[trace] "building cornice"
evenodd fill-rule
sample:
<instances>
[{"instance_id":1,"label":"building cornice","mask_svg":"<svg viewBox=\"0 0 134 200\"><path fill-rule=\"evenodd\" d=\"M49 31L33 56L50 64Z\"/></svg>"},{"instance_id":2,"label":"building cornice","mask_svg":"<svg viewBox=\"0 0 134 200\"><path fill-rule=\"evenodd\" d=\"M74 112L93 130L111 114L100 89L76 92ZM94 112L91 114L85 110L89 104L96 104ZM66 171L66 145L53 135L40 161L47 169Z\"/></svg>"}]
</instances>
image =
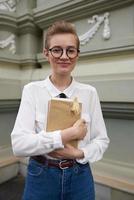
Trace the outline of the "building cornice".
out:
<instances>
[{"instance_id":1,"label":"building cornice","mask_svg":"<svg viewBox=\"0 0 134 200\"><path fill-rule=\"evenodd\" d=\"M8 54L0 53L0 62L9 63L16 64L20 64L20 56L15 54L16 55Z\"/></svg>"},{"instance_id":2,"label":"building cornice","mask_svg":"<svg viewBox=\"0 0 134 200\"><path fill-rule=\"evenodd\" d=\"M111 56L118 55L126 55L132 53L134 53L134 45L129 45L131 46L126 46L115 48L106 49L98 50L92 51L94 50L88 51L84 51L80 53L80 58L79 56L80 61L82 59L88 58L92 57L90 58L96 57L100 57L104 56L103 57L109 56L113 55ZM47 62L47 61L43 55L44 54L40 53L38 54L37 55L37 59L39 63L44 64Z\"/></svg>"},{"instance_id":3,"label":"building cornice","mask_svg":"<svg viewBox=\"0 0 134 200\"><path fill-rule=\"evenodd\" d=\"M94 50L88 51L84 51L80 53L80 59L82 59L86 57L90 58L91 56L92 58L95 57L110 56L113 55L111 56L117 55L121 55L125 54L125 55L127 54L134 53L134 45L130 45L128 46L124 46L116 48L112 48L99 50L92 51Z\"/></svg>"},{"instance_id":4,"label":"building cornice","mask_svg":"<svg viewBox=\"0 0 134 200\"><path fill-rule=\"evenodd\" d=\"M10 30L10 32L15 32L13 33L19 32L19 34L24 34L28 32L32 32L30 33L37 32L35 33L40 32L39 26L42 30L43 29L47 28L53 21L60 19L72 20L72 21L81 19L87 17L91 16L94 14L103 12L118 8L125 6L130 5L134 2L133 0L123 0L125 1L117 0L110 1L108 0L91 0L85 1L81 0L73 1L68 0L66 2L58 4L54 6L46 8L44 4L44 7L38 7L29 12L23 13L23 15L17 17L17 13L13 12L0 11L0 26L1 30Z\"/></svg>"},{"instance_id":5,"label":"building cornice","mask_svg":"<svg viewBox=\"0 0 134 200\"><path fill-rule=\"evenodd\" d=\"M4 31L9 31L10 29L10 32L14 32L14 34L17 30L17 19L15 14L13 13L4 12L0 12L0 29Z\"/></svg>"},{"instance_id":6,"label":"building cornice","mask_svg":"<svg viewBox=\"0 0 134 200\"><path fill-rule=\"evenodd\" d=\"M37 63L36 59L36 55L32 54L33 55L26 55L28 56L24 55L21 55L20 58L20 66L23 67L33 67L31 68L35 67L36 69L36 63Z\"/></svg>"},{"instance_id":7,"label":"building cornice","mask_svg":"<svg viewBox=\"0 0 134 200\"><path fill-rule=\"evenodd\" d=\"M20 100L16 99L17 100L12 99L14 100L0 100L0 113L10 112L17 111L18 111L19 106L20 104Z\"/></svg>"},{"instance_id":8,"label":"building cornice","mask_svg":"<svg viewBox=\"0 0 134 200\"><path fill-rule=\"evenodd\" d=\"M10 63L19 64L23 67L30 64L35 66L36 63L40 63L42 65L48 62L45 58L42 53L35 54L29 55L20 55L14 54L16 55L6 54L2 54L1 52L0 57L0 62ZM134 46L131 45L129 46L117 48L105 49L95 51L91 51L81 52L80 55L80 60L87 58L100 57L112 56L121 55L126 55L132 53L134 53Z\"/></svg>"},{"instance_id":9,"label":"building cornice","mask_svg":"<svg viewBox=\"0 0 134 200\"><path fill-rule=\"evenodd\" d=\"M134 103L132 102L101 102L102 109L104 117L107 118L121 119L134 120Z\"/></svg>"},{"instance_id":10,"label":"building cornice","mask_svg":"<svg viewBox=\"0 0 134 200\"><path fill-rule=\"evenodd\" d=\"M20 16L17 18L17 22L18 30L19 34L31 33L40 34L41 32L39 28L39 26L38 28L34 21L33 15L30 13L25 13L24 15Z\"/></svg>"},{"instance_id":11,"label":"building cornice","mask_svg":"<svg viewBox=\"0 0 134 200\"><path fill-rule=\"evenodd\" d=\"M27 67L31 66L31 67L35 66L37 62L36 59L36 55L33 54L29 55L18 55L14 54L16 55L7 54L4 54L0 55L0 62L8 63L17 64L18 64L19 69L21 67L29 66Z\"/></svg>"},{"instance_id":12,"label":"building cornice","mask_svg":"<svg viewBox=\"0 0 134 200\"><path fill-rule=\"evenodd\" d=\"M91 16L92 15L94 14L103 12L118 8L128 5L131 5L134 1L132 0L123 0L125 1L119 0L111 0L113 1L105 0L100 0L92 1L94 0L85 1L81 0L73 1L69 1L55 5L56 6L52 7L46 9L44 3L44 7L41 7L33 9L34 17L36 23L40 28L44 29L48 27L53 21L61 19L72 20L76 20Z\"/></svg>"},{"instance_id":13,"label":"building cornice","mask_svg":"<svg viewBox=\"0 0 134 200\"><path fill-rule=\"evenodd\" d=\"M38 28L34 21L33 15L30 13L26 13L18 17L17 17L16 13L0 12L0 29L4 31L7 31L12 32L18 34L32 33L36 34L40 34L41 32L39 28L39 26Z\"/></svg>"}]
</instances>

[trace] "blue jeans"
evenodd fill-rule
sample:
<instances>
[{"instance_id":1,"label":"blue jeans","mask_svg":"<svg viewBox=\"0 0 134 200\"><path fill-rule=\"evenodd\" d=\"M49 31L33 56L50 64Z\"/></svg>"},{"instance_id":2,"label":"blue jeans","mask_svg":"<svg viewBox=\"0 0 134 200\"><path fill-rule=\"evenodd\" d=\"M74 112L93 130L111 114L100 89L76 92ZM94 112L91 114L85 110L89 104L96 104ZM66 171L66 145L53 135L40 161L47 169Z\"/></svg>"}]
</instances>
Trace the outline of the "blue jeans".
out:
<instances>
[{"instance_id":1,"label":"blue jeans","mask_svg":"<svg viewBox=\"0 0 134 200\"><path fill-rule=\"evenodd\" d=\"M80 164L76 163L74 166L63 170L59 168L55 167L50 167L43 165L32 159L31 159L28 166L28 170L26 179L24 192L23 196L23 200L95 200L94 183L92 175L89 164Z\"/></svg>"}]
</instances>

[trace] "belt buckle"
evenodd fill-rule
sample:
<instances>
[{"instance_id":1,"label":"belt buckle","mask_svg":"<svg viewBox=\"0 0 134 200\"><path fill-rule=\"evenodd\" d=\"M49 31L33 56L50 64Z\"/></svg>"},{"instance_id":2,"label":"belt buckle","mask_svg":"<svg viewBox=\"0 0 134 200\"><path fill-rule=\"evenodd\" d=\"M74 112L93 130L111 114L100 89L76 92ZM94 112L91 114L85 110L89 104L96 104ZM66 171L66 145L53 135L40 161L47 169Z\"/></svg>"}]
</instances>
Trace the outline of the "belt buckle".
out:
<instances>
[{"instance_id":1,"label":"belt buckle","mask_svg":"<svg viewBox=\"0 0 134 200\"><path fill-rule=\"evenodd\" d=\"M70 168L68 167L62 167L62 163L64 163L68 160L61 160L59 163L59 168L63 170L64 169Z\"/></svg>"}]
</instances>

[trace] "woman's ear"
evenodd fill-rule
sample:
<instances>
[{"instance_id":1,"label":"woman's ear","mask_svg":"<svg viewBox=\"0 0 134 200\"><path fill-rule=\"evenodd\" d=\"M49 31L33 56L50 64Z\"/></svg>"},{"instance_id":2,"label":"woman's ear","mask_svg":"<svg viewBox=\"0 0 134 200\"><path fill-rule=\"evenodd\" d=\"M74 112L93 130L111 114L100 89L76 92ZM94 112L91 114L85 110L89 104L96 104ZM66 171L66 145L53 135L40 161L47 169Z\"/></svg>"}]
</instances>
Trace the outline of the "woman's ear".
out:
<instances>
[{"instance_id":1,"label":"woman's ear","mask_svg":"<svg viewBox=\"0 0 134 200\"><path fill-rule=\"evenodd\" d=\"M43 51L43 53L47 60L49 60L48 57L49 53L48 55L48 49L44 48Z\"/></svg>"}]
</instances>

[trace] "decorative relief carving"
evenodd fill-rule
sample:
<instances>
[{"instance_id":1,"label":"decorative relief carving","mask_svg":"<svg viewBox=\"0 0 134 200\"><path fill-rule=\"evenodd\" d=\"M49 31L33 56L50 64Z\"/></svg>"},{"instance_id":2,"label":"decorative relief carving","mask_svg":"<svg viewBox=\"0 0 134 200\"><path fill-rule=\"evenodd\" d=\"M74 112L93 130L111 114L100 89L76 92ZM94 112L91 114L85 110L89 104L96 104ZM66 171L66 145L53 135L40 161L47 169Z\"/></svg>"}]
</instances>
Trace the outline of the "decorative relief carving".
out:
<instances>
[{"instance_id":1,"label":"decorative relief carving","mask_svg":"<svg viewBox=\"0 0 134 200\"><path fill-rule=\"evenodd\" d=\"M17 11L16 10L16 5L18 0L0 0L0 10L8 11L13 12Z\"/></svg>"},{"instance_id":2,"label":"decorative relief carving","mask_svg":"<svg viewBox=\"0 0 134 200\"><path fill-rule=\"evenodd\" d=\"M9 50L10 50L12 54L15 54L16 50L15 39L15 35L13 34L11 35L6 39L1 41L0 42L0 48L2 49L7 47L8 46L9 46Z\"/></svg>"},{"instance_id":3,"label":"decorative relief carving","mask_svg":"<svg viewBox=\"0 0 134 200\"><path fill-rule=\"evenodd\" d=\"M108 12L106 13L102 16L95 15L91 18L93 19L88 20L89 25L90 24L92 24L94 25L90 28L92 29L87 30L89 31L83 34L84 35L79 36L81 46L82 45L84 45L92 39L95 34L98 30L101 24L104 23L103 35L102 35L105 41L106 40L110 39L111 34L110 29L109 20L108 16L109 18L109 14Z\"/></svg>"}]
</instances>

